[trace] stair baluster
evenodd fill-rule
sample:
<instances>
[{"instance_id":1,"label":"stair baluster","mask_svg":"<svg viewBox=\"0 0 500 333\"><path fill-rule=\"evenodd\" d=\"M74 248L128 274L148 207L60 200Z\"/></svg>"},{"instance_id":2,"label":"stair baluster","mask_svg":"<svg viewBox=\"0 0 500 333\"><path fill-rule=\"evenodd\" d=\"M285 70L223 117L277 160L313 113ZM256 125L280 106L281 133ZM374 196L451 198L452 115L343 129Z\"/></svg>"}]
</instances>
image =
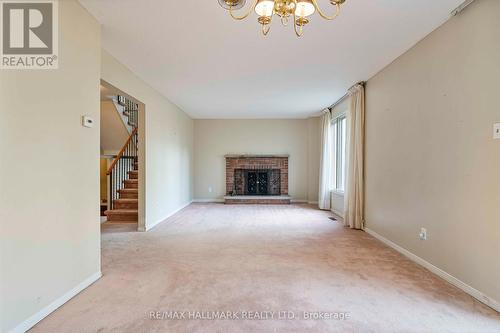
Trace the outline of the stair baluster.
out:
<instances>
[{"instance_id":1,"label":"stair baluster","mask_svg":"<svg viewBox=\"0 0 500 333\"><path fill-rule=\"evenodd\" d=\"M120 191L124 188L125 180L129 180L129 172L135 170L135 164L138 160L138 151L137 147L138 141L138 133L137 128L134 128L126 143L114 160L108 169L107 173L110 177L110 199L111 199L109 207L110 210L114 209L114 201L118 199Z\"/></svg>"}]
</instances>

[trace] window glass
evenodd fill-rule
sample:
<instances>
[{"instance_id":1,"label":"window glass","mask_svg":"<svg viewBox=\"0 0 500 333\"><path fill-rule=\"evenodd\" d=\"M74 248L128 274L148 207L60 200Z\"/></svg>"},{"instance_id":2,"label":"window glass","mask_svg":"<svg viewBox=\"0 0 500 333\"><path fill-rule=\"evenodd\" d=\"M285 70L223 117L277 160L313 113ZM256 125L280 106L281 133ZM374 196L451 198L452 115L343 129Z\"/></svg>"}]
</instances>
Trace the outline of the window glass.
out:
<instances>
[{"instance_id":1,"label":"window glass","mask_svg":"<svg viewBox=\"0 0 500 333\"><path fill-rule=\"evenodd\" d=\"M332 189L336 189L337 177L337 171L336 167L337 161L336 163L337 157L337 151L335 147L336 147L337 143L337 122L333 120L332 127L332 146L331 146L333 149L331 157L332 158L331 169L331 175Z\"/></svg>"},{"instance_id":2,"label":"window glass","mask_svg":"<svg viewBox=\"0 0 500 333\"><path fill-rule=\"evenodd\" d=\"M346 144L347 124L345 115L340 116L332 121L332 150L333 148L332 157L332 181L333 189L339 191L343 192L345 189L345 181L346 173L345 169L346 153Z\"/></svg>"}]
</instances>

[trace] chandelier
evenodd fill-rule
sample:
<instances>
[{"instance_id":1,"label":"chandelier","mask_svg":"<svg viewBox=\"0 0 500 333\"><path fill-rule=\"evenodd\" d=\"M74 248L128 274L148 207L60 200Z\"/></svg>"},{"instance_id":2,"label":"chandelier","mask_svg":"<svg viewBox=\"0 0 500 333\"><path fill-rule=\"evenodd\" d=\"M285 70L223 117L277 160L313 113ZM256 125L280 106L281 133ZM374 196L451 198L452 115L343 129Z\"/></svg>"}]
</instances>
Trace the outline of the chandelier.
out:
<instances>
[{"instance_id":1,"label":"chandelier","mask_svg":"<svg viewBox=\"0 0 500 333\"><path fill-rule=\"evenodd\" d=\"M320 16L327 20L332 20L337 17L340 12L340 7L346 0L330 0L330 4L335 7L335 12L330 16L326 15L320 8L316 0L253 0L252 6L241 16L237 16L235 12L244 7L246 0L218 0L220 5L225 9L228 10L231 17L236 20L242 20L248 17L254 10L258 16L257 22L262 26L262 32L265 37L269 33L274 14L280 19L282 25L286 26L291 18L293 18L295 34L300 38L303 34L303 28L310 22L308 18L317 11Z\"/></svg>"}]
</instances>

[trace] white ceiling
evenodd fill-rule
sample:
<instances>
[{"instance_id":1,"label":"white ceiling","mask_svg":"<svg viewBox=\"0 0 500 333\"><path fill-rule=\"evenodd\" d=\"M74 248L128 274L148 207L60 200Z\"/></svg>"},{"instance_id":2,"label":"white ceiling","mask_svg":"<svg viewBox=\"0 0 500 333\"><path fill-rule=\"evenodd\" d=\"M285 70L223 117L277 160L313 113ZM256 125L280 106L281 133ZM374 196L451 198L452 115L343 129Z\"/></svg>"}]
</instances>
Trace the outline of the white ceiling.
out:
<instances>
[{"instance_id":1,"label":"white ceiling","mask_svg":"<svg viewBox=\"0 0 500 333\"><path fill-rule=\"evenodd\" d=\"M302 118L316 113L336 101L352 85L358 81L368 79L449 18L449 13L463 0L347 0L339 17L334 21L325 21L315 13L302 38L295 37L292 26L283 27L276 19L268 36L261 36L255 13L244 21L234 22L215 0L192 1L154 0L79 0L103 25L103 47L140 77L194 118ZM325 10L329 9L329 0L318 0Z\"/></svg>"}]
</instances>

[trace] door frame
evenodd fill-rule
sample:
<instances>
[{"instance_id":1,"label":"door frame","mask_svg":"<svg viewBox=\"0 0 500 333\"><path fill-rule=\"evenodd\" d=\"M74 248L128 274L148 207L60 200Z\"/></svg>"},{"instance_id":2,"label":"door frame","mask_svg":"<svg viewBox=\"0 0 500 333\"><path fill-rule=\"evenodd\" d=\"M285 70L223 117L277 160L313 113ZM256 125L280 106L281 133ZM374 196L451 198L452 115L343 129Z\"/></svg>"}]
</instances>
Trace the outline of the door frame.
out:
<instances>
[{"instance_id":1,"label":"door frame","mask_svg":"<svg viewBox=\"0 0 500 333\"><path fill-rule=\"evenodd\" d=\"M138 142L139 140L138 151L139 184L138 207L138 220L137 231L146 231L146 146L145 142L146 138L146 119L145 115L146 109L146 105L138 99L113 85L106 81L101 79L99 83L107 88L115 94L124 96L134 102L138 104L139 108L138 121L139 119L138 130Z\"/></svg>"}]
</instances>

